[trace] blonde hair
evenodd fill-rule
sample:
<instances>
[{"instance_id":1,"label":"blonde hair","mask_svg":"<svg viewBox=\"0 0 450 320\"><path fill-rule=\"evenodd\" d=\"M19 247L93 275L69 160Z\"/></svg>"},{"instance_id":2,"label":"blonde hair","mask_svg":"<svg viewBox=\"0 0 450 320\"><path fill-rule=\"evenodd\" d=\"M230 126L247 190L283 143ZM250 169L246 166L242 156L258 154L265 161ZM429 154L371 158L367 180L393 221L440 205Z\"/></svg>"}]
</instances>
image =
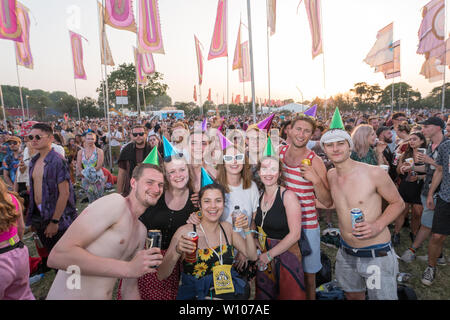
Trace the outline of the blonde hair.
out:
<instances>
[{"instance_id":1,"label":"blonde hair","mask_svg":"<svg viewBox=\"0 0 450 320\"><path fill-rule=\"evenodd\" d=\"M20 212L16 208L11 199L11 195L15 196L19 203L23 200L16 194L12 192L9 192L5 184L1 178L0 180L0 233L8 231L10 227L16 224L17 220L20 216Z\"/></svg>"},{"instance_id":2,"label":"blonde hair","mask_svg":"<svg viewBox=\"0 0 450 320\"><path fill-rule=\"evenodd\" d=\"M353 133L352 131L351 137L353 141L354 146L353 150L357 153L358 157L362 158L367 155L368 152L370 147L371 147L368 141L368 139L369 135L373 133L374 131L372 126L365 124L361 124L354 128Z\"/></svg>"}]
</instances>

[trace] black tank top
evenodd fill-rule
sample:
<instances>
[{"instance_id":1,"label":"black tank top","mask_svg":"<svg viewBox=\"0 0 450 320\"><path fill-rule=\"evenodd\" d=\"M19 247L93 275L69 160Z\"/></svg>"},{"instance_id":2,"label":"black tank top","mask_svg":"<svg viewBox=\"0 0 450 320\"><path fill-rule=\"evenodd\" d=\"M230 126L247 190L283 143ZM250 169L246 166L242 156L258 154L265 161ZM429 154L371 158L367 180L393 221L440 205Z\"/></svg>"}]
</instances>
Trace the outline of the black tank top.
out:
<instances>
[{"instance_id":1,"label":"black tank top","mask_svg":"<svg viewBox=\"0 0 450 320\"><path fill-rule=\"evenodd\" d=\"M289 233L289 228L285 208L283 203L284 193L286 192L286 188L281 195L280 189L278 189L275 201L269 211L267 212L264 220L263 229L267 236L269 238L281 240ZM261 207L262 195L260 198L260 205L257 210L255 218L255 222L256 226L261 226L262 222L262 212Z\"/></svg>"}]
</instances>

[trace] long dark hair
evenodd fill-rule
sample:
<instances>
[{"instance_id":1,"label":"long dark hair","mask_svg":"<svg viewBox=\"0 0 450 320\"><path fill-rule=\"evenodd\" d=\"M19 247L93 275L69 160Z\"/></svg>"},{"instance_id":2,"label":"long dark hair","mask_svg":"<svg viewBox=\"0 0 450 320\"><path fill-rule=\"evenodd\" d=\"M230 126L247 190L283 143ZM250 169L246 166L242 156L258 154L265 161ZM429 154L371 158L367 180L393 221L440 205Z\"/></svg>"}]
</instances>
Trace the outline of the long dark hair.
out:
<instances>
[{"instance_id":1,"label":"long dark hair","mask_svg":"<svg viewBox=\"0 0 450 320\"><path fill-rule=\"evenodd\" d=\"M403 154L401 155L400 160L403 161L407 158L412 158L413 156L413 147L412 149L410 145L408 142L407 148ZM422 148L426 148L426 139L422 132L416 131L417 132L413 132L409 135L416 135L419 139L423 141L423 142L420 147Z\"/></svg>"}]
</instances>

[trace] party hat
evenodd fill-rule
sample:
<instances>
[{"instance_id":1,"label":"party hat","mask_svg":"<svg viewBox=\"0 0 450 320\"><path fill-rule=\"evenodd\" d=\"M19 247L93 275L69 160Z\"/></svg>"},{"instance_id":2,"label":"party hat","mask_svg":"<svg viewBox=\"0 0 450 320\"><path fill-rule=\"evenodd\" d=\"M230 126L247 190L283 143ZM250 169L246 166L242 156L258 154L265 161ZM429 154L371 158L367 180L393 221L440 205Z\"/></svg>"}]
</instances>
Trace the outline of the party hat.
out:
<instances>
[{"instance_id":1,"label":"party hat","mask_svg":"<svg viewBox=\"0 0 450 320\"><path fill-rule=\"evenodd\" d=\"M273 114L271 115L257 124L258 128L262 130L264 130L264 129L268 131L269 130L273 119L275 115L276 114Z\"/></svg>"},{"instance_id":2,"label":"party hat","mask_svg":"<svg viewBox=\"0 0 450 320\"><path fill-rule=\"evenodd\" d=\"M166 138L167 137L163 136L163 140L164 156L166 158L171 156L175 156L177 153L175 149L172 145Z\"/></svg>"},{"instance_id":3,"label":"party hat","mask_svg":"<svg viewBox=\"0 0 450 320\"><path fill-rule=\"evenodd\" d=\"M317 104L315 104L315 105L308 109L304 112L304 115L307 115L312 117L316 117L317 108Z\"/></svg>"},{"instance_id":4,"label":"party hat","mask_svg":"<svg viewBox=\"0 0 450 320\"><path fill-rule=\"evenodd\" d=\"M222 150L224 150L229 146L233 145L233 143L228 139L219 131L217 131L217 134L219 138L221 144Z\"/></svg>"},{"instance_id":5,"label":"party hat","mask_svg":"<svg viewBox=\"0 0 450 320\"><path fill-rule=\"evenodd\" d=\"M205 118L202 122L201 128L203 132L207 131L207 119Z\"/></svg>"},{"instance_id":6,"label":"party hat","mask_svg":"<svg viewBox=\"0 0 450 320\"><path fill-rule=\"evenodd\" d=\"M202 166L201 171L201 188L202 188L210 184L213 184L214 182L205 169Z\"/></svg>"},{"instance_id":7,"label":"party hat","mask_svg":"<svg viewBox=\"0 0 450 320\"><path fill-rule=\"evenodd\" d=\"M147 164L151 164L159 166L158 152L157 147L158 146L155 146L142 163Z\"/></svg>"},{"instance_id":8,"label":"party hat","mask_svg":"<svg viewBox=\"0 0 450 320\"><path fill-rule=\"evenodd\" d=\"M276 157L277 155L273 146L271 140L270 136L268 136L266 145L263 153L263 157Z\"/></svg>"},{"instance_id":9,"label":"party hat","mask_svg":"<svg viewBox=\"0 0 450 320\"><path fill-rule=\"evenodd\" d=\"M331 122L329 130L330 129L340 129L345 130L345 129L338 107L336 107Z\"/></svg>"}]
</instances>

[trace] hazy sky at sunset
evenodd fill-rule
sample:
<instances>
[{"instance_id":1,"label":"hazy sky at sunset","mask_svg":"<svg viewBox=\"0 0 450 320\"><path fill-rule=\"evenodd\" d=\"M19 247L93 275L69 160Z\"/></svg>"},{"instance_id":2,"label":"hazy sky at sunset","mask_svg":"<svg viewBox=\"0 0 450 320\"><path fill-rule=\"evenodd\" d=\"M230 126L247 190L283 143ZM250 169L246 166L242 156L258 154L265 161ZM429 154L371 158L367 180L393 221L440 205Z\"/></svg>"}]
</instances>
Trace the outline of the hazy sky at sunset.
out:
<instances>
[{"instance_id":1,"label":"hazy sky at sunset","mask_svg":"<svg viewBox=\"0 0 450 320\"><path fill-rule=\"evenodd\" d=\"M396 78L395 82L406 81L425 96L441 82L430 83L419 74L424 57L416 53L418 42L417 34L421 20L421 8L429 1L425 0L322 0L324 54L312 60L310 30L305 8L302 2L297 15L298 0L277 0L277 31L270 39L271 90L273 99L293 99L299 102L301 95L295 87L299 87L305 99L324 96L323 58L325 62L325 83L327 96L348 91L357 82L377 83L383 88L393 82L385 79L383 74L374 72L363 60L375 41L378 30L394 21L394 40L401 40L401 78ZM73 69L67 22L74 21L69 9L79 8L80 22L72 31L82 34L89 42L83 41L84 58L87 80L77 80L79 98L86 96L97 98L96 89L99 85L101 76L96 0L21 0L31 11L31 48L34 59L34 71L19 67L22 85L31 89L41 89L49 91L64 90L74 95ZM204 79L202 89L203 101L211 87L214 101L218 93L220 104L224 95L226 103L227 58L207 60L216 14L217 0L159 0L165 55L155 54L154 58L157 71L161 72L169 88L168 93L173 101L192 101L193 87L198 81L194 41L194 33L203 44L204 66ZM256 97L267 98L268 92L266 28L266 0L251 0L255 72ZM240 16L247 26L247 0L229 0L228 36L230 101L233 93L242 95L243 87L238 78L238 71L231 70ZM133 62L132 46L136 44L136 35L130 32L117 30L107 26L107 35L116 65ZM14 49L12 41L0 40L0 85L17 85ZM250 95L251 83L245 83L245 95ZM242 41L248 40L248 31L244 28Z\"/></svg>"}]
</instances>

